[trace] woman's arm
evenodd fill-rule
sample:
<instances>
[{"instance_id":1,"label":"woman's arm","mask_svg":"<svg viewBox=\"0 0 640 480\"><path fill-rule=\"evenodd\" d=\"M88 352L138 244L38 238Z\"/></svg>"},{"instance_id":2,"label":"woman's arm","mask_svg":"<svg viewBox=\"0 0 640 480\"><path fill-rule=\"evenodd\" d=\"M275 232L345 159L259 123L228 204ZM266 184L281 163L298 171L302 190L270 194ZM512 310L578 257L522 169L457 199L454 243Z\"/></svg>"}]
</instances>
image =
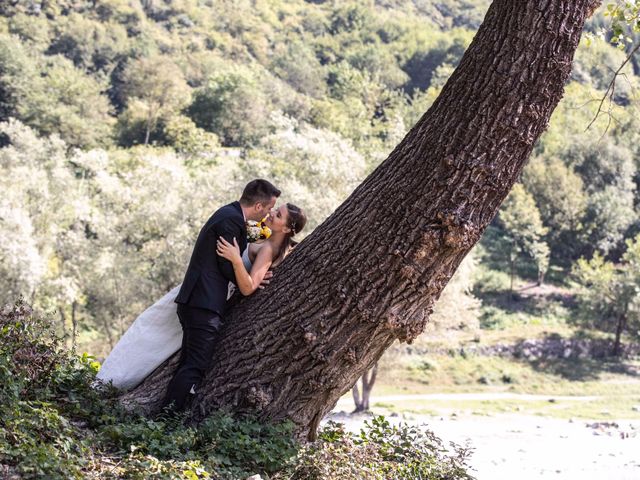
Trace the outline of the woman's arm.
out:
<instances>
[{"instance_id":1,"label":"woman's arm","mask_svg":"<svg viewBox=\"0 0 640 480\"><path fill-rule=\"evenodd\" d=\"M231 244L221 237L218 241L217 246L217 253L222 257L227 259L232 263L237 283L238 288L243 295L248 296L258 289L268 270L272 263L272 249L270 243L265 243L258 252L255 260L252 265L251 273L247 272L241 257L237 243L234 237L234 243Z\"/></svg>"}]
</instances>

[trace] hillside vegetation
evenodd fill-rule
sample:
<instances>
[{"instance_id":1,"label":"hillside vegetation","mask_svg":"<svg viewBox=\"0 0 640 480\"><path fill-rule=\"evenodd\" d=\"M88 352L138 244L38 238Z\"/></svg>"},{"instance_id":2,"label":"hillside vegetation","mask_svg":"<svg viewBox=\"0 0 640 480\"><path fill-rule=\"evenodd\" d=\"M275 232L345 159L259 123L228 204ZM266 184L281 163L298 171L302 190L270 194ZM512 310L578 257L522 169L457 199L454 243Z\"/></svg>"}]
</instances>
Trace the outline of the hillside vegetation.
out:
<instances>
[{"instance_id":1,"label":"hillside vegetation","mask_svg":"<svg viewBox=\"0 0 640 480\"><path fill-rule=\"evenodd\" d=\"M2 303L12 302L20 295L38 307L57 312L60 330L95 354L103 355L143 308L181 280L194 237L203 219L219 205L236 198L244 182L254 176L266 176L282 187L286 197L307 208L311 228L320 223L388 153L429 106L468 46L488 6L488 1L291 2L161 1L29 1L5 2L0 8L0 123L2 181L0 259ZM521 179L474 257L496 282L505 274L566 285L573 262L599 254L616 263L626 248L624 241L638 233L637 61L627 65L617 83L610 116L602 116L586 131L614 71L623 61L626 53L597 38L578 50L571 84ZM616 320L586 316L589 322L611 330ZM606 21L601 13L593 18L587 30L597 33ZM459 323L475 323L471 298ZM473 268L469 268L456 289L463 296ZM476 294L484 299L491 279L484 278ZM487 323L495 312L490 301L482 312Z\"/></svg>"},{"instance_id":2,"label":"hillside vegetation","mask_svg":"<svg viewBox=\"0 0 640 480\"><path fill-rule=\"evenodd\" d=\"M184 0L18 0L0 2L0 259L0 304L4 305L0 370L4 385L0 463L27 477L120 476L147 478L184 474L189 478L296 470L301 478L335 458L336 469L357 445L364 464L372 458L402 464L397 458L386 457L389 443L409 439L415 432L391 432L383 422L372 426L373 450L341 433L327 432L328 443L306 454L280 439L287 426L273 426L266 444L274 450L258 452L259 425L215 418L207 434L226 432L214 445L196 430L129 416L108 400L111 391L94 398L90 385L97 365L140 312L181 281L198 231L207 216L220 205L236 199L245 183L255 177L269 178L284 191L283 199L304 206L310 219L305 235L318 226L389 153L434 101L470 43L488 8L489 0L266 1ZM427 332L410 351L400 346L384 358L383 393L457 391L493 386L522 392L602 393L602 376L620 383L638 378L635 345L640 334L640 117L638 109L640 62L637 53L623 68L610 98L605 98L610 83L639 35L626 30L619 49L612 42L605 5L587 24L589 39L579 46L564 97L517 184L479 244L467 258L442 295ZM472 345L483 347L568 338L604 346L604 364L590 357L546 360L462 355ZM410 451L417 472L431 461L427 438L421 451ZM28 359L56 367L39 380ZM247 457L225 458L225 447ZM26 311L19 298L35 308L35 317ZM177 439L164 446L168 431ZM242 449L235 443L238 436L247 441ZM36 350L21 351L20 341ZM48 431L62 432L58 442Z\"/></svg>"}]
</instances>

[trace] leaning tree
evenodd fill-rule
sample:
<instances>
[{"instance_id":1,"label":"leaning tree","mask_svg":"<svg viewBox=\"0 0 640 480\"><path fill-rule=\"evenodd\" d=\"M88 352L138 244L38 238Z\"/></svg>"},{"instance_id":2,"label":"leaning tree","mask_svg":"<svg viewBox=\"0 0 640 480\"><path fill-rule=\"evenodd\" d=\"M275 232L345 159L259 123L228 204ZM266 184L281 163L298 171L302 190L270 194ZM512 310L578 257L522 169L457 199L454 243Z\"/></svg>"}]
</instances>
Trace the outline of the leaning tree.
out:
<instances>
[{"instance_id":1,"label":"leaning tree","mask_svg":"<svg viewBox=\"0 0 640 480\"><path fill-rule=\"evenodd\" d=\"M479 31L436 101L382 164L350 196L322 225L309 235L279 267L270 287L232 306L212 367L196 397L191 412L196 421L221 407L236 413L253 413L263 420L289 419L297 425L299 434L313 438L319 421L396 339L409 342L423 331L433 305L453 273L496 214L523 167L561 97L585 21L598 5L600 0L494 0ZM135 405L150 413L157 410L176 363L175 355L123 399L126 404Z\"/></svg>"}]
</instances>

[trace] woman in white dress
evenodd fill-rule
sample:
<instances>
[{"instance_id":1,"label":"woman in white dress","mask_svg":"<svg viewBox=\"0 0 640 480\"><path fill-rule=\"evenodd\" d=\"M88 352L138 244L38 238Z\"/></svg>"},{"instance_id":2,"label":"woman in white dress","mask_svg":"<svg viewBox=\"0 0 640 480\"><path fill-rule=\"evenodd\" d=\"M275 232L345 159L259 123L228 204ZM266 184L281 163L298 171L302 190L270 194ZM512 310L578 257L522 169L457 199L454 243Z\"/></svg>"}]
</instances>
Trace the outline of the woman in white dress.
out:
<instances>
[{"instance_id":1,"label":"woman in white dress","mask_svg":"<svg viewBox=\"0 0 640 480\"><path fill-rule=\"evenodd\" d=\"M128 390L135 387L167 359L181 348L182 336L182 329L177 316L177 306L174 301L180 288L179 284L141 314L118 342L102 365L97 377L101 382L108 383L121 390ZM217 253L232 262L238 289L244 296L249 295L259 288L262 280L269 269L277 266L284 258L294 244L292 237L301 231L306 223L306 216L303 210L292 204L287 203L271 211L263 223L271 230L271 237L259 243L250 243L247 249L241 254L237 243L230 244L222 238L218 240Z\"/></svg>"}]
</instances>

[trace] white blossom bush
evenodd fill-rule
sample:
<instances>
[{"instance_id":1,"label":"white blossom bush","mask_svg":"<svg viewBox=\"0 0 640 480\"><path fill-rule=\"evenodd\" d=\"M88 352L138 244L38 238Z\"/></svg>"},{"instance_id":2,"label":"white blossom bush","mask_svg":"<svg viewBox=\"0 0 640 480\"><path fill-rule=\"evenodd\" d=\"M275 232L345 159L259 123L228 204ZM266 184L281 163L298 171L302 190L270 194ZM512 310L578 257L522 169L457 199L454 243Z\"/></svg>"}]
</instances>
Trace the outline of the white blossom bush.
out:
<instances>
[{"instance_id":1,"label":"white blossom bush","mask_svg":"<svg viewBox=\"0 0 640 480\"><path fill-rule=\"evenodd\" d=\"M367 166L365 160L353 147L349 141L330 131L315 128L305 124L300 124L294 120L281 119L281 130L262 139L258 148L247 151L242 168L245 178L261 177L269 179L283 191L283 201L289 201L305 209L309 220L304 235L310 232L335 210L364 178Z\"/></svg>"}]
</instances>

